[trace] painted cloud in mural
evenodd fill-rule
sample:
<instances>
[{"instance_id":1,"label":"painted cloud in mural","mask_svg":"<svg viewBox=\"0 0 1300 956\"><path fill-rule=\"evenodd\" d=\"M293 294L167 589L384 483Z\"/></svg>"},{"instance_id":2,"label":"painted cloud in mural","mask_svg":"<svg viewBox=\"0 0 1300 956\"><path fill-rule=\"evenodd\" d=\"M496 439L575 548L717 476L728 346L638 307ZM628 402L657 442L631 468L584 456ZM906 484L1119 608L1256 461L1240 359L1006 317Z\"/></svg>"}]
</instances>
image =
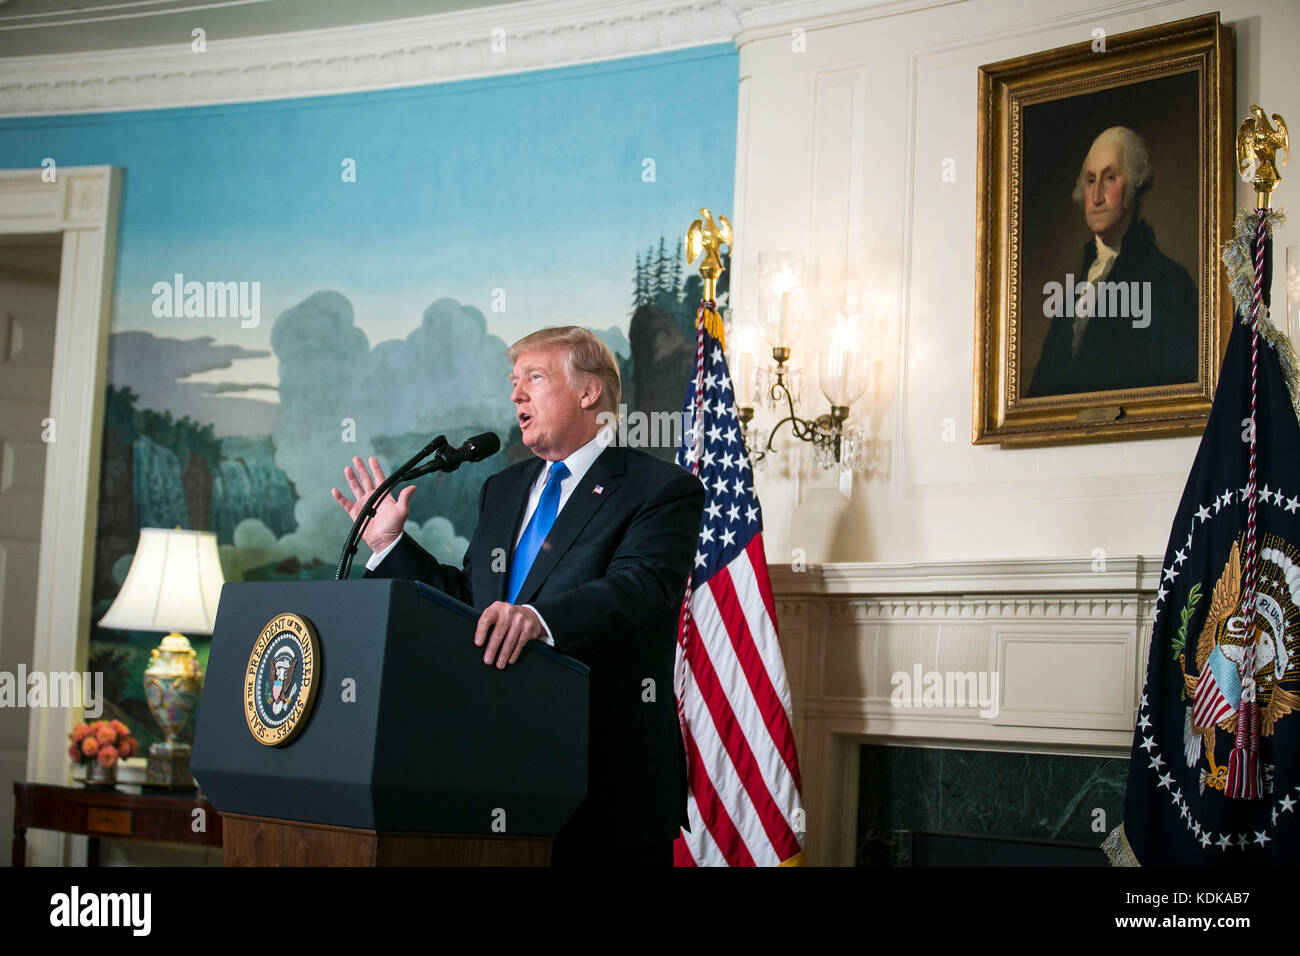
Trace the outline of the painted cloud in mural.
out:
<instances>
[{"instance_id":1,"label":"painted cloud in mural","mask_svg":"<svg viewBox=\"0 0 1300 956\"><path fill-rule=\"evenodd\" d=\"M411 434L428 437L444 432L454 445L475 432L492 429L506 439L516 420L508 396L506 343L487 332L482 312L445 297L426 308L420 325L403 340L390 340L371 347L364 332L355 325L351 302L337 292L317 292L279 316L272 330L272 349L279 360L281 409L274 431L277 464L289 477L300 496L295 508L298 529L281 540L280 548L303 559L334 560L349 523L328 492L342 483L342 470L354 455L365 458L376 452L376 438ZM457 561L465 540L448 541L450 526L446 520L431 519L407 530L441 556Z\"/></svg>"},{"instance_id":2,"label":"painted cloud in mural","mask_svg":"<svg viewBox=\"0 0 1300 956\"><path fill-rule=\"evenodd\" d=\"M186 340L154 336L149 331L121 331L111 336L109 347L109 380L116 385L128 387L137 395L137 407L169 412L177 418L188 416L197 421L213 424L216 436L268 434L274 425L277 408L274 402L227 394L233 392L275 391L274 384L205 383L187 382L186 377L207 371L231 368L237 360L265 357L269 352L228 344L216 345L213 336L204 336Z\"/></svg>"}]
</instances>

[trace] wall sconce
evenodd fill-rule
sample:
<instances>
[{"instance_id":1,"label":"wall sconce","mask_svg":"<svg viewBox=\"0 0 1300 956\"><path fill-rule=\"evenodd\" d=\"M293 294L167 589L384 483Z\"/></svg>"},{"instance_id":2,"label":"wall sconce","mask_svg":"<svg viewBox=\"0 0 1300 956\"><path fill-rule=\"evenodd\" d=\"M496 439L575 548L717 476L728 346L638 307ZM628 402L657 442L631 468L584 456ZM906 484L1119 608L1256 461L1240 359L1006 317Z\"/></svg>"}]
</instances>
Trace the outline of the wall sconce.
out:
<instances>
[{"instance_id":1,"label":"wall sconce","mask_svg":"<svg viewBox=\"0 0 1300 956\"><path fill-rule=\"evenodd\" d=\"M768 453L776 451L774 440L778 431L788 423L795 439L814 444L816 463L823 468L839 467L862 471L866 466L861 429L846 425L851 406L865 391L867 375L864 333L860 309L823 311L818 329L821 340L817 363L820 387L832 410L811 420L799 416L802 370L788 365L794 344L799 341L808 309L803 257L785 249L759 253L759 303L757 309L737 309L729 344L733 353L729 364L737 373L737 401L743 436L756 468L760 468ZM754 406L764 400L770 411L784 406L786 414L766 433L754 425ZM759 362L759 329L770 347L775 366L764 366Z\"/></svg>"},{"instance_id":2,"label":"wall sconce","mask_svg":"<svg viewBox=\"0 0 1300 956\"><path fill-rule=\"evenodd\" d=\"M862 471L866 465L861 429L846 425L852 404L864 393L867 384L868 368L862 314L858 309L826 312L822 326L823 337L818 362L819 386L831 406L831 414L820 416L815 423L819 433L814 437L817 463L825 469L838 464Z\"/></svg>"}]
</instances>

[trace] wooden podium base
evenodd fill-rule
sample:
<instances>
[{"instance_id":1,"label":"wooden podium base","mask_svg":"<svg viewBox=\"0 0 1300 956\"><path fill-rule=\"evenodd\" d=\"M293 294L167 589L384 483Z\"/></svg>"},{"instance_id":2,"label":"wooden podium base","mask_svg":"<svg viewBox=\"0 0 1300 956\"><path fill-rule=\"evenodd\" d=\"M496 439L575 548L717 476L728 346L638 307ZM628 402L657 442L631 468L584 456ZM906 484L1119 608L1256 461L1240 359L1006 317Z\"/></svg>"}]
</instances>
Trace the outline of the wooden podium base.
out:
<instances>
[{"instance_id":1,"label":"wooden podium base","mask_svg":"<svg viewBox=\"0 0 1300 956\"><path fill-rule=\"evenodd\" d=\"M377 831L227 813L221 814L225 866L549 866L553 837L501 835L485 837L461 835Z\"/></svg>"}]
</instances>

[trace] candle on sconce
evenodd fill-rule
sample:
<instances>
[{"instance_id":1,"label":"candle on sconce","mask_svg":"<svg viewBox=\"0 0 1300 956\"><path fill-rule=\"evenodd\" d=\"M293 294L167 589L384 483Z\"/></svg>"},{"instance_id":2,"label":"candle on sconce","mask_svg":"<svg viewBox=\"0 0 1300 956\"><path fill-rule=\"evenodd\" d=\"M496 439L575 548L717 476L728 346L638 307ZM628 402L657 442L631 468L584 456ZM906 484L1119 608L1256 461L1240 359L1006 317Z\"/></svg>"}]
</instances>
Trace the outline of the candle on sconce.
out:
<instances>
[{"instance_id":1,"label":"candle on sconce","mask_svg":"<svg viewBox=\"0 0 1300 956\"><path fill-rule=\"evenodd\" d=\"M798 344L805 305L804 264L802 255L792 250L781 250L759 252L759 285L758 318L770 348L788 350Z\"/></svg>"},{"instance_id":2,"label":"candle on sconce","mask_svg":"<svg viewBox=\"0 0 1300 956\"><path fill-rule=\"evenodd\" d=\"M754 403L754 384L760 346L757 313L753 306L736 309L733 325L728 337L732 353L731 366L734 396L739 407L751 407Z\"/></svg>"},{"instance_id":3,"label":"candle on sconce","mask_svg":"<svg viewBox=\"0 0 1300 956\"><path fill-rule=\"evenodd\" d=\"M824 323L825 335L819 362L819 383L823 393L832 406L847 410L861 395L865 389L868 371L861 312L831 312L826 315Z\"/></svg>"}]
</instances>

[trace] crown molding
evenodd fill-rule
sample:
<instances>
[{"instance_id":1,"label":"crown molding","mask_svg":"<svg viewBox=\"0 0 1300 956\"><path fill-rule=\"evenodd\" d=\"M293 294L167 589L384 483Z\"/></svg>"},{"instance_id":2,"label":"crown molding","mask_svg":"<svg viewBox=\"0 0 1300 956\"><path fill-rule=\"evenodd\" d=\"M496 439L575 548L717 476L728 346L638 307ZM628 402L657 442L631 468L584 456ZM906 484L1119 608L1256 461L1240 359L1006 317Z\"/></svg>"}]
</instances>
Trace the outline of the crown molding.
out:
<instances>
[{"instance_id":1,"label":"crown molding","mask_svg":"<svg viewBox=\"0 0 1300 956\"><path fill-rule=\"evenodd\" d=\"M741 25L735 3L720 0L525 0L518 3L368 24L226 40L207 36L205 52L192 52L188 33L175 45L0 59L0 117L93 113L249 102L396 88L530 71L729 41Z\"/></svg>"},{"instance_id":2,"label":"crown molding","mask_svg":"<svg viewBox=\"0 0 1300 956\"><path fill-rule=\"evenodd\" d=\"M788 37L793 29L798 28L806 32L918 12L927 9L971 2L968 0L858 0L854 2L834 0L734 0L741 26L732 39L738 48L750 42L779 36Z\"/></svg>"},{"instance_id":3,"label":"crown molding","mask_svg":"<svg viewBox=\"0 0 1300 956\"><path fill-rule=\"evenodd\" d=\"M969 0L524 0L514 3L367 24L230 39L207 36L205 52L192 52L188 32L174 44L69 54L0 58L0 117L95 113L238 103L391 89L561 67L724 42L742 43L786 34L795 27L810 30L906 14ZM494 31L504 31L505 49L493 51Z\"/></svg>"}]
</instances>

